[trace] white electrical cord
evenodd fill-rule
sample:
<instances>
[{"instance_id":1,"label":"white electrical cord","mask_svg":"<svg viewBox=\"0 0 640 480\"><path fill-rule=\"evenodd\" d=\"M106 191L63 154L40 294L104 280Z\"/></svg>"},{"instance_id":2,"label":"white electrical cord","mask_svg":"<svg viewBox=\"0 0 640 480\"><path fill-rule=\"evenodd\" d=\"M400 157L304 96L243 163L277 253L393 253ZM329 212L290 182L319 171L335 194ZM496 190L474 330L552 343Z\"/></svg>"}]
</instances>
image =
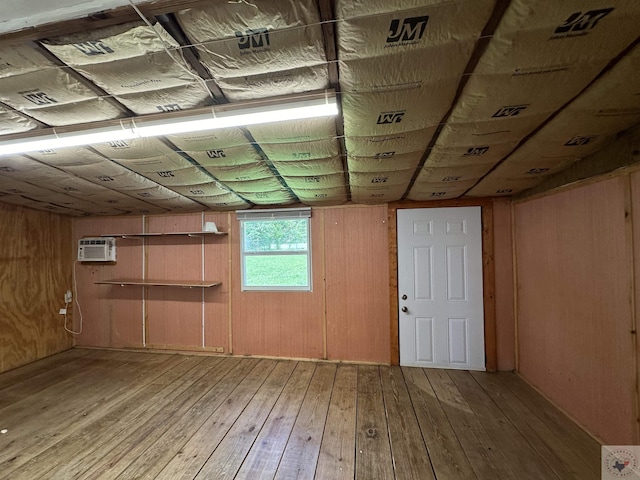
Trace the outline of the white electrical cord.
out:
<instances>
[{"instance_id":1,"label":"white electrical cord","mask_svg":"<svg viewBox=\"0 0 640 480\"><path fill-rule=\"evenodd\" d=\"M77 283L76 272L76 268L78 261L76 260L73 267L73 294L76 305L78 309L79 315L79 322L80 326L79 331L74 331L70 329L67 325L67 308L70 302L65 302L64 328L67 332L74 335L78 335L82 333L83 323L83 318L79 302L78 303Z\"/></svg>"}]
</instances>

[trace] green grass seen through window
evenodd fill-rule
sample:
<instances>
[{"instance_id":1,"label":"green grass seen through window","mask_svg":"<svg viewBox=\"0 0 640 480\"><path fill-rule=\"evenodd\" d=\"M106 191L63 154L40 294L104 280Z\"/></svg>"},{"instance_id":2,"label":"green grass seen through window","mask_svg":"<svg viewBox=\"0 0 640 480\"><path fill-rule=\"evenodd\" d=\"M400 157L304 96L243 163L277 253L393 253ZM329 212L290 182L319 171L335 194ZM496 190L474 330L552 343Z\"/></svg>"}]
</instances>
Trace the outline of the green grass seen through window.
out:
<instances>
[{"instance_id":1,"label":"green grass seen through window","mask_svg":"<svg viewBox=\"0 0 640 480\"><path fill-rule=\"evenodd\" d=\"M263 255L255 256L247 255L245 258L245 285L249 287L255 287L259 286L272 287L285 286L289 287L302 286L307 286L307 259L306 255Z\"/></svg>"}]
</instances>

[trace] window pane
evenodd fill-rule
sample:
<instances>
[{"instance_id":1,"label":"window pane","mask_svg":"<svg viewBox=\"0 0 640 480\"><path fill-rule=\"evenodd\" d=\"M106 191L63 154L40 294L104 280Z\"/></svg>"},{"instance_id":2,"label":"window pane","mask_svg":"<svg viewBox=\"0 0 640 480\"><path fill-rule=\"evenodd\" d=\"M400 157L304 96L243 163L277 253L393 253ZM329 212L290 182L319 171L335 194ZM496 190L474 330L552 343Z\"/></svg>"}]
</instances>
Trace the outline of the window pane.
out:
<instances>
[{"instance_id":1,"label":"window pane","mask_svg":"<svg viewBox=\"0 0 640 480\"><path fill-rule=\"evenodd\" d=\"M305 251L308 249L307 226L307 219L289 219L285 220L270 220L244 221L244 252L291 251Z\"/></svg>"},{"instance_id":2,"label":"window pane","mask_svg":"<svg viewBox=\"0 0 640 480\"><path fill-rule=\"evenodd\" d=\"M303 255L268 255L244 256L245 266L245 286L250 287L262 286L269 287L303 287L308 286L308 273L307 254Z\"/></svg>"}]
</instances>

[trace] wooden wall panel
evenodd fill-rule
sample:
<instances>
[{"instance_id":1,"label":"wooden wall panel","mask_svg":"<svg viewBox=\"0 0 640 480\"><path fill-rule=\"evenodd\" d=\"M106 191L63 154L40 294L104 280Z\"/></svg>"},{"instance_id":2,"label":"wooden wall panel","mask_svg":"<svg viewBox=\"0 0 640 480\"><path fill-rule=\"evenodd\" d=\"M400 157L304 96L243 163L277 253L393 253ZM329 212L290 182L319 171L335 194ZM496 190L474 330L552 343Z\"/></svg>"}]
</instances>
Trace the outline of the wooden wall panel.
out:
<instances>
[{"instance_id":1,"label":"wooden wall panel","mask_svg":"<svg viewBox=\"0 0 640 480\"><path fill-rule=\"evenodd\" d=\"M257 355L302 358L323 358L324 293L322 271L322 218L324 211L314 209L311 217L312 271L313 292L295 291L291 292L281 291L264 292L256 291L241 291L240 266L239 226L236 217L232 215L232 233L231 238L232 260L232 293L233 353L241 355Z\"/></svg>"},{"instance_id":2,"label":"wooden wall panel","mask_svg":"<svg viewBox=\"0 0 640 480\"><path fill-rule=\"evenodd\" d=\"M219 280L223 283L218 287L205 289L205 348L223 348L223 353L230 353L231 344L229 339L230 325L230 318L229 303L231 283L236 280L230 277L230 242L233 234L230 229L238 227L237 223L231 223L231 213L206 213L204 217L205 221L216 223L218 230L231 234L226 236L211 236L205 238L205 270L207 279Z\"/></svg>"},{"instance_id":3,"label":"wooden wall panel","mask_svg":"<svg viewBox=\"0 0 640 480\"><path fill-rule=\"evenodd\" d=\"M632 329L636 332L635 337L635 356L636 398L635 426L635 434L633 444L640 444L640 356L640 340L637 332L640 325L640 172L636 172L630 175L630 193L632 217L632 245L634 261L633 265L634 275L634 295L633 312L634 316Z\"/></svg>"},{"instance_id":4,"label":"wooden wall panel","mask_svg":"<svg viewBox=\"0 0 640 480\"><path fill-rule=\"evenodd\" d=\"M630 250L626 244L625 203L626 178L619 177L515 205L516 239L519 370L524 377L594 434L610 444L625 444L634 442L635 416L634 408L635 386L634 352L631 331L631 308L630 295L632 282Z\"/></svg>"},{"instance_id":5,"label":"wooden wall panel","mask_svg":"<svg viewBox=\"0 0 640 480\"><path fill-rule=\"evenodd\" d=\"M147 287L146 307L147 343L155 347L180 346L203 347L203 288ZM178 236L146 237L146 262L147 278L152 279L194 281L202 280L203 252L203 237ZM147 218L147 232L152 233L185 232L202 231L202 218L200 214L190 215L172 215L152 216Z\"/></svg>"},{"instance_id":6,"label":"wooden wall panel","mask_svg":"<svg viewBox=\"0 0 640 480\"><path fill-rule=\"evenodd\" d=\"M495 284L496 349L497 353L497 369L501 371L510 371L515 369L515 338L513 262L511 210L511 199L495 199L493 207L494 245Z\"/></svg>"},{"instance_id":7,"label":"wooden wall panel","mask_svg":"<svg viewBox=\"0 0 640 480\"><path fill-rule=\"evenodd\" d=\"M63 306L64 292L71 287L71 260L72 250L71 219L50 213L37 211L0 203L0 371L4 371L67 349L73 345L73 338L63 330L64 317L57 312Z\"/></svg>"},{"instance_id":8,"label":"wooden wall panel","mask_svg":"<svg viewBox=\"0 0 640 480\"><path fill-rule=\"evenodd\" d=\"M324 211L326 274L327 350L329 359L390 363L389 348L390 339L389 328L389 286L387 220L387 206L328 209Z\"/></svg>"},{"instance_id":9,"label":"wooden wall panel","mask_svg":"<svg viewBox=\"0 0 640 480\"><path fill-rule=\"evenodd\" d=\"M102 264L94 262L77 262L75 266L77 278L78 299L82 313L82 334L77 336L77 344L83 346L124 347L139 347L143 346L142 287L105 285L95 285L95 281L117 278L142 278L142 240L133 238L116 238L116 264ZM143 219L139 215L129 217L95 217L74 219L73 261L76 257L77 239L84 237L129 233L141 233L143 229ZM74 302L74 330L79 328L80 315Z\"/></svg>"}]
</instances>

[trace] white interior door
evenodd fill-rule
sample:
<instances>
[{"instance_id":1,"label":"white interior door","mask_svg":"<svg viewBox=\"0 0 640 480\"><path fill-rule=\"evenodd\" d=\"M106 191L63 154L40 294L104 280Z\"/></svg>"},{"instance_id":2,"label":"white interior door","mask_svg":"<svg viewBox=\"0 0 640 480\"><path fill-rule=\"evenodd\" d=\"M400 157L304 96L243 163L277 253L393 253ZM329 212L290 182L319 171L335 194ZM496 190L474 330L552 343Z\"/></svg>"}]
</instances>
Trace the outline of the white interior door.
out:
<instances>
[{"instance_id":1,"label":"white interior door","mask_svg":"<svg viewBox=\"0 0 640 480\"><path fill-rule=\"evenodd\" d=\"M485 370L482 271L482 232L480 207L397 209L398 251L398 275L400 363L407 366L480 370Z\"/></svg>"}]
</instances>

